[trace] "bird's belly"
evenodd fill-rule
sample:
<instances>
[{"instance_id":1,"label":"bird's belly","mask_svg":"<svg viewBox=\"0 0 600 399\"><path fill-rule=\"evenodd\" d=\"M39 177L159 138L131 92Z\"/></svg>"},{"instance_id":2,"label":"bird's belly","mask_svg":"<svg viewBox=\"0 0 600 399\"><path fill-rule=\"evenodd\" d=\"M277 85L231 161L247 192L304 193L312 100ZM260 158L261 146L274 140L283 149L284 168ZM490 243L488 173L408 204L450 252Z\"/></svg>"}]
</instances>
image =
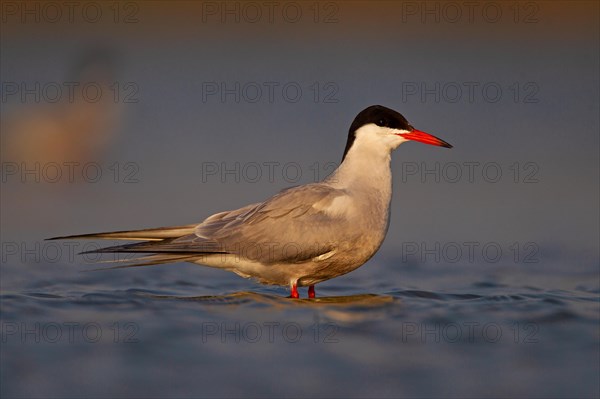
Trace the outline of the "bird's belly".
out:
<instances>
[{"instance_id":1,"label":"bird's belly","mask_svg":"<svg viewBox=\"0 0 600 399\"><path fill-rule=\"evenodd\" d=\"M294 262L270 263L266 264L234 254L218 254L202 256L194 260L196 264L223 269L233 272L245 278L252 278L264 284L279 285L287 285L296 280L299 286L309 286L351 272L367 262L378 250L383 240L384 235L376 235L370 234L365 236L359 236L354 240L339 243L336 248L326 253L303 262Z\"/></svg>"},{"instance_id":2,"label":"bird's belly","mask_svg":"<svg viewBox=\"0 0 600 399\"><path fill-rule=\"evenodd\" d=\"M304 286L316 284L323 281L346 274L358 268L363 265L376 253L382 242L374 242L369 245L357 246L350 248L340 248L339 252L324 261L313 261L311 265L306 267L305 271L310 271L309 273L305 273L298 277L299 285Z\"/></svg>"},{"instance_id":3,"label":"bird's belly","mask_svg":"<svg viewBox=\"0 0 600 399\"><path fill-rule=\"evenodd\" d=\"M235 273L244 278L252 278L264 284L285 286L289 284L300 270L304 270L303 264L265 264L232 254L219 254L217 255L210 255L194 260L195 264L223 269Z\"/></svg>"}]
</instances>

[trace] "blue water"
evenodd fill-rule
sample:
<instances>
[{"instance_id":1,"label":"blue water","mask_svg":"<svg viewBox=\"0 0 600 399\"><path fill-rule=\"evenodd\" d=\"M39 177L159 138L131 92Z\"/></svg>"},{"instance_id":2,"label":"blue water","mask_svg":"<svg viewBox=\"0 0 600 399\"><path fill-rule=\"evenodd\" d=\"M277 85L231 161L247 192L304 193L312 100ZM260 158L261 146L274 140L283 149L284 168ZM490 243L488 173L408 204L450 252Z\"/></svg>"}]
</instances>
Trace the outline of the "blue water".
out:
<instances>
[{"instance_id":1,"label":"blue water","mask_svg":"<svg viewBox=\"0 0 600 399\"><path fill-rule=\"evenodd\" d=\"M379 256L352 274L317 285L317 300L288 300L285 288L263 286L222 271L184 264L105 272L81 273L89 267L57 264L2 264L2 310L1 397L460 397L599 397L599 285L597 264L581 262L525 265L479 264L411 264Z\"/></svg>"}]
</instances>

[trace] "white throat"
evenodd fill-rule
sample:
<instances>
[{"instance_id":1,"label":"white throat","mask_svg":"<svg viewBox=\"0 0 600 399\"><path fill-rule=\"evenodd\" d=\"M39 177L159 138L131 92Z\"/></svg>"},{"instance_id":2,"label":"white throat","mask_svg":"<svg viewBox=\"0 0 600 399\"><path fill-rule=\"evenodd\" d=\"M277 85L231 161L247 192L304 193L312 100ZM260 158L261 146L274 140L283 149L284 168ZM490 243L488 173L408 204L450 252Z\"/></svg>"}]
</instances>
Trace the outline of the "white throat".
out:
<instances>
[{"instance_id":1,"label":"white throat","mask_svg":"<svg viewBox=\"0 0 600 399\"><path fill-rule=\"evenodd\" d=\"M392 176L391 171L391 152L406 140L396 134L400 131L369 124L358 129L355 134L355 138L341 165L326 181L331 184L341 188L366 189L374 189L391 193Z\"/></svg>"}]
</instances>

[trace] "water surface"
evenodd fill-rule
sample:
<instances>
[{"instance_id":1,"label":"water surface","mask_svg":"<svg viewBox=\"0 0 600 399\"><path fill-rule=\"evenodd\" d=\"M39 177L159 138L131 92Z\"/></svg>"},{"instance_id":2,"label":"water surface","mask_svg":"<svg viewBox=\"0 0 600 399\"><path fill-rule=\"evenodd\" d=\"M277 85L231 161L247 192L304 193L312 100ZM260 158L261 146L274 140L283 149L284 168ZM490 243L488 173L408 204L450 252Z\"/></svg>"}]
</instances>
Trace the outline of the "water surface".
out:
<instances>
[{"instance_id":1,"label":"water surface","mask_svg":"<svg viewBox=\"0 0 600 399\"><path fill-rule=\"evenodd\" d=\"M284 288L262 286L225 272L184 264L105 272L79 273L86 268L60 264L2 265L2 393L4 397L248 397L432 397L598 397L599 347L599 286L594 265L572 266L567 274L559 263L542 265L410 265L379 257L355 272L317 286L317 299L292 300Z\"/></svg>"}]
</instances>

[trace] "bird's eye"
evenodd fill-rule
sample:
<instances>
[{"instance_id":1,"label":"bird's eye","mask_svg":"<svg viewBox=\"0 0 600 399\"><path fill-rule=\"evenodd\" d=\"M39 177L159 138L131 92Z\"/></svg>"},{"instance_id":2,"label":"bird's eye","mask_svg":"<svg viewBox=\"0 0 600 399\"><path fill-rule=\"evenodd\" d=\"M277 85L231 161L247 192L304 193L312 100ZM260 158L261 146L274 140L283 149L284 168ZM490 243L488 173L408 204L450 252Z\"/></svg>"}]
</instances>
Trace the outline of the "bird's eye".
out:
<instances>
[{"instance_id":1,"label":"bird's eye","mask_svg":"<svg viewBox=\"0 0 600 399\"><path fill-rule=\"evenodd\" d=\"M385 121L384 119L380 119L377 123L378 126L385 126Z\"/></svg>"}]
</instances>

